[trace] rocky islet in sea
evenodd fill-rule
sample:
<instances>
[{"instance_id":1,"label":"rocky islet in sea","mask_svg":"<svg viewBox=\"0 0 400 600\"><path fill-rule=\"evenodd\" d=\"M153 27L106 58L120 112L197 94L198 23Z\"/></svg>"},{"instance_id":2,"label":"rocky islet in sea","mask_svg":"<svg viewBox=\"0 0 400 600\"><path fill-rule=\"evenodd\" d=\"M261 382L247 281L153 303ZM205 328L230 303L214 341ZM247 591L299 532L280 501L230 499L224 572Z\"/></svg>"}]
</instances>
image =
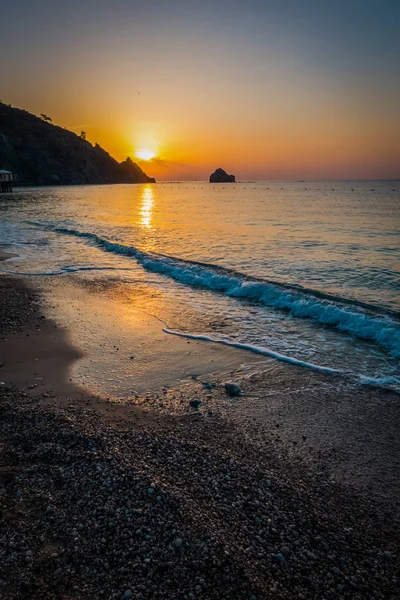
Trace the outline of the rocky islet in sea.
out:
<instances>
[{"instance_id":1,"label":"rocky islet in sea","mask_svg":"<svg viewBox=\"0 0 400 600\"><path fill-rule=\"evenodd\" d=\"M209 181L211 183L230 183L235 182L235 176L231 174L228 174L225 170L221 168L217 168L210 176Z\"/></svg>"}]
</instances>

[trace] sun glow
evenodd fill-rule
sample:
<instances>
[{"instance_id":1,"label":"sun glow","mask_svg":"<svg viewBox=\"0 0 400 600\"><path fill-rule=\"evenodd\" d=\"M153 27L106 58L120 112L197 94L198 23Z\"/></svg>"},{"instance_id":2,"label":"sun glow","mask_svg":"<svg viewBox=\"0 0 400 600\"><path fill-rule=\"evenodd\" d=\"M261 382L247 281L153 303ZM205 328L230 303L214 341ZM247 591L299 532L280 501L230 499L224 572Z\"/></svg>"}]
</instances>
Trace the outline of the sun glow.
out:
<instances>
[{"instance_id":1,"label":"sun glow","mask_svg":"<svg viewBox=\"0 0 400 600\"><path fill-rule=\"evenodd\" d=\"M150 160L156 156L154 152L150 150L146 149L140 149L136 151L136 156L141 159L146 161Z\"/></svg>"}]
</instances>

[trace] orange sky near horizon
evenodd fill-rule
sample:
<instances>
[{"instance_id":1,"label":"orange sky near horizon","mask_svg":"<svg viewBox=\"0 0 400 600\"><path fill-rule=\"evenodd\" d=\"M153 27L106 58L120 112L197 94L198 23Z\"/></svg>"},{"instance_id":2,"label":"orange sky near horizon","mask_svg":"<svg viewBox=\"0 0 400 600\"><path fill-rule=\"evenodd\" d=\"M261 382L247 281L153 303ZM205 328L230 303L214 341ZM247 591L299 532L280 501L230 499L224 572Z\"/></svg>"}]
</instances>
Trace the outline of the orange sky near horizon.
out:
<instances>
[{"instance_id":1,"label":"orange sky near horizon","mask_svg":"<svg viewBox=\"0 0 400 600\"><path fill-rule=\"evenodd\" d=\"M147 173L161 180L188 179L206 179L215 168L221 166L241 179L330 179L387 178L400 177L400 129L382 119L374 120L366 115L337 114L331 111L317 116L301 114L286 121L276 119L276 114L267 110L255 118L252 124L247 120L242 124L230 125L239 121L241 116L232 114L231 119L224 122L197 121L195 114L160 115L158 123L154 109L148 121L133 119L128 127L122 118L120 124L114 122L112 127L86 126L89 140L100 144L119 160L123 160L128 156L140 164ZM155 158L149 161L140 160L136 155L137 150L145 148L154 152ZM79 133L80 128L70 127Z\"/></svg>"},{"instance_id":2,"label":"orange sky near horizon","mask_svg":"<svg viewBox=\"0 0 400 600\"><path fill-rule=\"evenodd\" d=\"M13 60L0 65L3 84L1 100L37 114L47 113L55 123L79 133L84 130L90 143L98 143L120 162L130 155L150 175L159 180L205 179L219 166L241 179L400 179L400 82L396 74L398 39L392 35L393 14L365 10L351 21L349 12L357 7L338 0L337 4L310 2L308 9L288 0L286 9L276 0L196 3L173 0L168 8L158 0L150 8L134 0L116 0L112 7L104 0L89 0L83 5L73 0L66 6L40 0L34 11L25 0L15 0L16 4L26 7L12 36L0 42L13 50ZM154 151L155 159L141 162L135 155L140 148ZM229 9L220 23L214 19L219 6ZM9 5L11 30L13 26L12 11L18 9ZM39 29L46 24L46 35ZM24 49L29 40L29 54Z\"/></svg>"}]
</instances>

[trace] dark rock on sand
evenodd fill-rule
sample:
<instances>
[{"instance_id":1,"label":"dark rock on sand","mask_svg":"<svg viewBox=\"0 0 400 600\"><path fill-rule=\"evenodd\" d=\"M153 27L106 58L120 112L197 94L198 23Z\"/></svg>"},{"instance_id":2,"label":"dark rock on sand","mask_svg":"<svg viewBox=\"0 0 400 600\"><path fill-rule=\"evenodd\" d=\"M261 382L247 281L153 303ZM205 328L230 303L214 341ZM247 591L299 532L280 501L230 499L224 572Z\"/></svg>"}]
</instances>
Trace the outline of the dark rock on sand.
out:
<instances>
[{"instance_id":1,"label":"dark rock on sand","mask_svg":"<svg viewBox=\"0 0 400 600\"><path fill-rule=\"evenodd\" d=\"M214 388L213 384L209 383L211 382L204 381L202 382L201 382L203 387L207 390L213 390Z\"/></svg>"},{"instance_id":2,"label":"dark rock on sand","mask_svg":"<svg viewBox=\"0 0 400 600\"><path fill-rule=\"evenodd\" d=\"M210 183L222 183L235 182L235 176L231 174L229 174L224 170L221 168L219 168L211 174L209 180Z\"/></svg>"},{"instance_id":3,"label":"dark rock on sand","mask_svg":"<svg viewBox=\"0 0 400 600\"><path fill-rule=\"evenodd\" d=\"M191 408L198 409L201 405L202 404L201 400L197 399L191 399L189 403Z\"/></svg>"},{"instance_id":4,"label":"dark rock on sand","mask_svg":"<svg viewBox=\"0 0 400 600\"><path fill-rule=\"evenodd\" d=\"M241 389L238 385L231 383L225 383L224 386L226 393L230 396L239 396L241 393Z\"/></svg>"}]
</instances>

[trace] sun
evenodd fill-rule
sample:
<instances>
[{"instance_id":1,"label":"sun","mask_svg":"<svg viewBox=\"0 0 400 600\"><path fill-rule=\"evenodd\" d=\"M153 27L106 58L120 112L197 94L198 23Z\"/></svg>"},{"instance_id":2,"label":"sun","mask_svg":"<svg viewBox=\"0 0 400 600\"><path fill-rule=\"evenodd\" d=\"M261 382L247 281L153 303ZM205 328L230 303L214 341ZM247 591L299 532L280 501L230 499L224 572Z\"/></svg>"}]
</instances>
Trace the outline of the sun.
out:
<instances>
[{"instance_id":1,"label":"sun","mask_svg":"<svg viewBox=\"0 0 400 600\"><path fill-rule=\"evenodd\" d=\"M136 151L136 156L141 159L146 161L150 160L156 156L154 152L150 150L146 149L140 149Z\"/></svg>"}]
</instances>

